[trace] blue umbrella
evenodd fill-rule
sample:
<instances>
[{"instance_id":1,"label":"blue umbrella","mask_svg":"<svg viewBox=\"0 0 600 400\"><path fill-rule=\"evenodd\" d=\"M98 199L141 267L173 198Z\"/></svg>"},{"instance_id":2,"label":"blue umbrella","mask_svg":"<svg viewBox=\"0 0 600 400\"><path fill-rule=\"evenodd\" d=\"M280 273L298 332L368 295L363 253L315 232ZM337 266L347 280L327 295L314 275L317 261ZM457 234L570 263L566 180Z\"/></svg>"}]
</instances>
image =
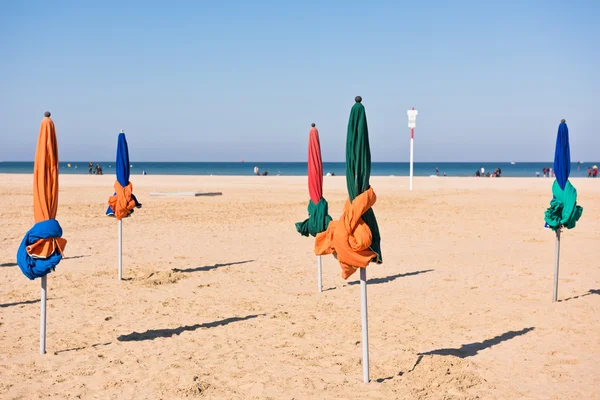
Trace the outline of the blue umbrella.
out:
<instances>
[{"instance_id":1,"label":"blue umbrella","mask_svg":"<svg viewBox=\"0 0 600 400\"><path fill-rule=\"evenodd\" d=\"M137 200L132 191L132 186L129 180L130 176L130 168L128 147L125 135L122 130L118 137L118 141L116 157L116 172L117 182L115 182L115 193L109 200L109 206L105 215L117 217L118 223L118 279L122 280L122 218L127 217L133 213L134 209L142 206Z\"/></svg>"},{"instance_id":2,"label":"blue umbrella","mask_svg":"<svg viewBox=\"0 0 600 400\"><path fill-rule=\"evenodd\" d=\"M559 125L555 150L554 171L556 178L552 188L553 197L550 203L550 206L545 213L545 219L546 225L556 232L556 248L553 301L557 301L559 264L560 252L560 241L561 231L563 227L569 229L573 229L582 214L583 208L577 205L577 192L569 180L570 168L570 152L568 128L564 118Z\"/></svg>"},{"instance_id":3,"label":"blue umbrella","mask_svg":"<svg viewBox=\"0 0 600 400\"><path fill-rule=\"evenodd\" d=\"M129 184L130 172L130 166L128 146L125 135L122 131L118 136L118 140L116 158L116 179L123 188ZM109 216L114 216L114 211L109 205L105 215ZM132 200L134 200L136 208L141 208L142 205L138 202L137 198L132 194ZM113 195L116 195L116 191Z\"/></svg>"},{"instance_id":4,"label":"blue umbrella","mask_svg":"<svg viewBox=\"0 0 600 400\"><path fill-rule=\"evenodd\" d=\"M554 166L554 172L558 183L561 189L564 190L570 174L570 168L571 164L568 127L564 119L562 120L559 126L558 131L555 151Z\"/></svg>"}]
</instances>

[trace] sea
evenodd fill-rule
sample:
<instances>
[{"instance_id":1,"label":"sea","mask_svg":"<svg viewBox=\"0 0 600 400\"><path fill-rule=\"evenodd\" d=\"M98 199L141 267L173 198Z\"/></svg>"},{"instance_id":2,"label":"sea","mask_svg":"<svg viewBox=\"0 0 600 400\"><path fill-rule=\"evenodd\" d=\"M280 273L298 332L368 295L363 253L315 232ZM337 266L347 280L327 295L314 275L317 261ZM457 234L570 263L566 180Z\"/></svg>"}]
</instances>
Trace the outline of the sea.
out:
<instances>
[{"instance_id":1,"label":"sea","mask_svg":"<svg viewBox=\"0 0 600 400\"><path fill-rule=\"evenodd\" d=\"M199 175L240 176L253 175L255 166L259 167L261 174L267 170L268 175L297 176L307 176L307 162L131 162L131 174L164 175ZM416 162L414 166L414 176L435 176L437 167L440 176L461 177L474 177L477 170L484 168L486 172L492 172L499 168L502 172L501 177L536 177L538 173L543 176L543 168L552 168L554 162L437 162ZM409 162L373 162L371 168L371 176L409 176ZM33 170L33 162L0 162L0 174L31 174ZM88 174L88 162L68 162L59 163L59 173L64 174ZM588 166L600 165L600 162L587 162L583 163L572 163L570 177L586 177ZM345 162L323 162L323 168L324 174L345 175ZM101 162L93 160L93 165L99 164L105 174L115 174L115 163L107 161Z\"/></svg>"}]
</instances>

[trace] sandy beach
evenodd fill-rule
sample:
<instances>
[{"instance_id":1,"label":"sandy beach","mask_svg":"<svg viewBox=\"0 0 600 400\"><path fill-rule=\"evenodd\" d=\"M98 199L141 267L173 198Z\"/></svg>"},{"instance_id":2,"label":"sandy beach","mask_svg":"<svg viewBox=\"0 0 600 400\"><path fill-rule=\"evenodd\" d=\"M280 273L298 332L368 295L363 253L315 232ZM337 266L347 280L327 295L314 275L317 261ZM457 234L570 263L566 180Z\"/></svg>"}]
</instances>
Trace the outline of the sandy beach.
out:
<instances>
[{"instance_id":1,"label":"sandy beach","mask_svg":"<svg viewBox=\"0 0 600 400\"><path fill-rule=\"evenodd\" d=\"M375 177L370 181L378 197L374 209L380 225L384 263L367 268L368 286L371 383L362 383L360 307L358 273L345 282L334 257L324 257L324 292L318 294L313 239L299 236L293 224L306 218L308 196L305 177L131 176L135 193L144 206L124 222L124 281L117 281L117 222L103 215L115 176L61 176L58 218L68 242L64 260L48 278L48 354L39 356L39 280L29 282L15 264L15 252L25 233L32 225L32 175L0 175L0 399L177 399L182 398L237 399L600 399L600 206L600 179L573 179L584 213L576 228L562 234L559 302L552 303L555 235L544 228L543 214L551 198L552 179L418 178L409 193L407 177ZM333 217L338 218L346 198L345 177L325 177L324 192ZM155 197L148 194L157 191L220 191L221 197Z\"/></svg>"}]
</instances>

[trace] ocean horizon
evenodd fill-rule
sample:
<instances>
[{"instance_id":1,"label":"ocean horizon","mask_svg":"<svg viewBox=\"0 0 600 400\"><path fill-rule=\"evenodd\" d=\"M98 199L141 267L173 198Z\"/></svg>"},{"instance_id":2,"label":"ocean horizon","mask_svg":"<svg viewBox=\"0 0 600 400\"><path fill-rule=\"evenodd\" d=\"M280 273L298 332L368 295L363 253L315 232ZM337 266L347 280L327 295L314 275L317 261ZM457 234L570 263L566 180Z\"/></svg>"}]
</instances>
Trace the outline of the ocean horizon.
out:
<instances>
[{"instance_id":1,"label":"ocean horizon","mask_svg":"<svg viewBox=\"0 0 600 400\"><path fill-rule=\"evenodd\" d=\"M139 162L131 161L131 175L141 174L145 171L149 175L205 175L238 176L254 175L254 167L258 166L261 173L267 171L269 175L296 176L307 176L307 162ZM461 177L475 176L476 171L483 167L486 172L494 172L497 168L501 169L503 177L536 177L538 172L541 176L544 168L553 168L553 162L544 162L415 162L414 167L414 176L435 176L438 167L440 176ZM409 162L372 162L371 176L409 176ZM33 162L0 162L0 174L28 174L33 172ZM61 174L89 174L88 162L65 161L59 163L59 170ZM571 177L587 177L587 168L600 164L600 162L574 162L571 166ZM345 175L345 162L323 162L323 174ZM93 165L99 164L102 168L104 175L115 174L115 162L103 161L105 162L94 161Z\"/></svg>"}]
</instances>

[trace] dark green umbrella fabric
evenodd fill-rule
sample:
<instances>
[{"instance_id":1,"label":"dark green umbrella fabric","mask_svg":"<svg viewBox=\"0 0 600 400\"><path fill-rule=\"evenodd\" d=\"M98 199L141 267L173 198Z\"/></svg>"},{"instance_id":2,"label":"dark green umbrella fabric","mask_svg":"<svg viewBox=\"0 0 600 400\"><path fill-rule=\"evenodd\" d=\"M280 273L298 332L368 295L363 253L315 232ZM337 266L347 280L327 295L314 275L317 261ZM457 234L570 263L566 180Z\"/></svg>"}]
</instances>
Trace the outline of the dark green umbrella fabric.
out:
<instances>
[{"instance_id":1,"label":"dark green umbrella fabric","mask_svg":"<svg viewBox=\"0 0 600 400\"><path fill-rule=\"evenodd\" d=\"M302 222L296 223L296 228L299 233L304 236L315 236L319 233L325 231L332 220L331 216L328 215L328 202L322 197L316 205L312 200L309 200L308 209L309 218Z\"/></svg>"},{"instance_id":2,"label":"dark green umbrella fabric","mask_svg":"<svg viewBox=\"0 0 600 400\"><path fill-rule=\"evenodd\" d=\"M346 147L346 176L349 198L351 202L360 194L366 191L370 186L371 155L369 141L367 121L365 108L361 103L362 99L357 97L356 102L351 110L348 125ZM372 236L371 250L377 254L377 263L382 263L381 244L380 246L381 239L377 221L373 210L370 207L362 216L363 221L369 226Z\"/></svg>"}]
</instances>

